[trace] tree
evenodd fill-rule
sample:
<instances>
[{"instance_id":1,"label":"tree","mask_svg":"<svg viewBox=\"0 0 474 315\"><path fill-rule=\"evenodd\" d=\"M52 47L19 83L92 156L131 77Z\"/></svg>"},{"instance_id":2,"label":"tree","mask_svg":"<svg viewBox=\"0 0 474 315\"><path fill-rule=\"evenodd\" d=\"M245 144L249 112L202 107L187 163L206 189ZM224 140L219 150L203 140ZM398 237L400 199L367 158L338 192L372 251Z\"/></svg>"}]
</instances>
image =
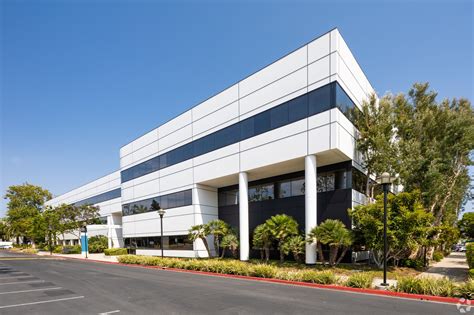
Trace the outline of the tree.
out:
<instances>
[{"instance_id":1,"label":"tree","mask_svg":"<svg viewBox=\"0 0 474 315\"><path fill-rule=\"evenodd\" d=\"M468 213L464 213L462 218L458 223L459 229L461 233L465 238L472 239L474 238L474 212L466 212Z\"/></svg>"},{"instance_id":2,"label":"tree","mask_svg":"<svg viewBox=\"0 0 474 315\"><path fill-rule=\"evenodd\" d=\"M377 176L382 173L387 172L396 173L397 147L393 140L394 139L393 108L391 95L387 95L378 101L375 94L370 96L369 101L362 104L362 111L355 111L355 124L358 130L358 137L356 141L356 146L358 150L362 155L362 165L366 171L366 195L373 198L373 181L371 181L371 176Z\"/></svg>"},{"instance_id":3,"label":"tree","mask_svg":"<svg viewBox=\"0 0 474 315\"><path fill-rule=\"evenodd\" d=\"M209 228L207 224L198 224L200 225L195 225L190 228L189 231L188 238L193 242L199 239L201 239L204 244L205 247L208 254L208 257L211 257L211 254L208 243L206 238L209 234Z\"/></svg>"},{"instance_id":4,"label":"tree","mask_svg":"<svg viewBox=\"0 0 474 315\"><path fill-rule=\"evenodd\" d=\"M410 254L428 241L428 235L432 228L433 215L424 209L420 199L420 191L403 192L396 195L388 194L387 219L387 237L389 245L389 249L387 255L387 260L393 259L395 265L401 258L407 258ZM383 196L382 194L376 197L376 202L373 204L358 206L349 211L353 225L353 232L358 243L365 246L372 251L376 264L381 268L383 261L383 217L384 213Z\"/></svg>"},{"instance_id":5,"label":"tree","mask_svg":"<svg viewBox=\"0 0 474 315\"><path fill-rule=\"evenodd\" d=\"M64 226L61 221L61 213L50 207L47 207L40 215L36 217L36 222L34 223L38 226L38 230L45 234L49 250L51 255L53 251L53 247L56 243L57 235L63 231Z\"/></svg>"},{"instance_id":6,"label":"tree","mask_svg":"<svg viewBox=\"0 0 474 315\"><path fill-rule=\"evenodd\" d=\"M222 239L221 245L223 249L222 252L221 258L223 258L225 254L225 249L230 249L234 258L238 257L237 256L237 252L239 245L239 240L236 234L234 233L227 233Z\"/></svg>"},{"instance_id":7,"label":"tree","mask_svg":"<svg viewBox=\"0 0 474 315\"><path fill-rule=\"evenodd\" d=\"M252 240L254 248L259 249L260 251L262 261L264 258L267 263L269 261L270 253L270 249L272 245L272 234L269 228L266 224L260 224L254 229L253 236L253 240Z\"/></svg>"},{"instance_id":8,"label":"tree","mask_svg":"<svg viewBox=\"0 0 474 315\"><path fill-rule=\"evenodd\" d=\"M97 220L100 215L99 211L100 211L99 207L87 204L81 205L74 205L62 204L54 208L60 215L63 225L63 233L67 232L71 233L75 235L80 239L80 228L84 225L92 224L97 223Z\"/></svg>"},{"instance_id":9,"label":"tree","mask_svg":"<svg viewBox=\"0 0 474 315\"><path fill-rule=\"evenodd\" d=\"M436 100L437 94L429 89L428 83L421 84L417 83L408 91L408 96L399 95L394 99L396 137L400 150L400 178L407 191L418 190L423 194L421 200L426 210L433 214L435 227L445 223L454 226L468 189L470 180L467 171L467 166L472 163L469 154L474 148L474 113L469 101L465 99L443 100L440 104Z\"/></svg>"},{"instance_id":10,"label":"tree","mask_svg":"<svg viewBox=\"0 0 474 315\"><path fill-rule=\"evenodd\" d=\"M231 231L231 229L229 225L225 222L224 221L219 219L215 219L207 223L208 231L209 229L209 234L213 236L213 239L215 251L217 258L219 255L219 243L221 239Z\"/></svg>"},{"instance_id":11,"label":"tree","mask_svg":"<svg viewBox=\"0 0 474 315\"><path fill-rule=\"evenodd\" d=\"M280 253L280 262L284 262L284 258L285 254L282 246L285 241L290 237L298 234L298 224L294 218L285 214L281 214L270 217L265 223L270 231L273 239L278 243L278 249Z\"/></svg>"},{"instance_id":12,"label":"tree","mask_svg":"<svg viewBox=\"0 0 474 315\"><path fill-rule=\"evenodd\" d=\"M44 203L53 197L49 191L37 186L26 183L22 185L11 186L8 188L4 198L8 200L7 207L7 214L6 221L8 225L11 236L18 238L23 237L30 239L34 247L35 243L39 235L38 234L39 230L34 228L38 226L37 224L33 224L43 209Z\"/></svg>"},{"instance_id":13,"label":"tree","mask_svg":"<svg viewBox=\"0 0 474 315\"><path fill-rule=\"evenodd\" d=\"M352 237L351 233L340 220L327 219L319 225L313 228L310 232L308 241L313 243L316 239L318 243L318 251L322 262L325 263L324 256L321 245L328 245L330 249L329 262L331 266L337 265L342 259L352 243ZM342 251L338 256L340 247Z\"/></svg>"},{"instance_id":14,"label":"tree","mask_svg":"<svg viewBox=\"0 0 474 315\"><path fill-rule=\"evenodd\" d=\"M9 240L11 236L10 235L9 227L5 219L0 219L0 240L7 241Z\"/></svg>"},{"instance_id":15,"label":"tree","mask_svg":"<svg viewBox=\"0 0 474 315\"><path fill-rule=\"evenodd\" d=\"M304 237L300 235L295 235L286 239L282 245L282 249L285 255L289 255L291 253L296 261L299 262L301 261L301 257L305 252L305 245L306 243Z\"/></svg>"}]
</instances>

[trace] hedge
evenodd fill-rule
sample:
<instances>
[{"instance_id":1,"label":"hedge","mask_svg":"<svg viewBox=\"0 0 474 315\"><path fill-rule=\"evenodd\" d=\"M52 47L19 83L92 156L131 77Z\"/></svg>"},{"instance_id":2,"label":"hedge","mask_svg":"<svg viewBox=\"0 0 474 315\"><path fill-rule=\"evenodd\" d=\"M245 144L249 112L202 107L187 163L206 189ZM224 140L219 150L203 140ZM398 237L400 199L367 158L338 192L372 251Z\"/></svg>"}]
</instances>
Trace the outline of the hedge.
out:
<instances>
[{"instance_id":1,"label":"hedge","mask_svg":"<svg viewBox=\"0 0 474 315\"><path fill-rule=\"evenodd\" d=\"M128 253L126 248L110 248L108 249L104 249L104 254L107 256L114 256L123 255L127 255Z\"/></svg>"},{"instance_id":2,"label":"hedge","mask_svg":"<svg viewBox=\"0 0 474 315\"><path fill-rule=\"evenodd\" d=\"M307 282L321 284L337 284L345 286L360 288L371 288L374 277L374 272L358 272L349 276L346 281L342 281L332 270L328 270L320 271L308 269L300 269L276 266L262 263L254 264L237 260L205 259L191 259L130 255L123 255L117 258L120 263L153 266L210 272L216 273L279 279L292 281ZM398 285L389 287L391 291L451 297L462 297L470 299L474 297L474 279L463 283L455 283L450 280L445 278L411 277L406 277L398 278Z\"/></svg>"},{"instance_id":3,"label":"hedge","mask_svg":"<svg viewBox=\"0 0 474 315\"><path fill-rule=\"evenodd\" d=\"M468 243L466 246L466 256L467 262L469 266L470 269L474 268L474 243Z\"/></svg>"}]
</instances>

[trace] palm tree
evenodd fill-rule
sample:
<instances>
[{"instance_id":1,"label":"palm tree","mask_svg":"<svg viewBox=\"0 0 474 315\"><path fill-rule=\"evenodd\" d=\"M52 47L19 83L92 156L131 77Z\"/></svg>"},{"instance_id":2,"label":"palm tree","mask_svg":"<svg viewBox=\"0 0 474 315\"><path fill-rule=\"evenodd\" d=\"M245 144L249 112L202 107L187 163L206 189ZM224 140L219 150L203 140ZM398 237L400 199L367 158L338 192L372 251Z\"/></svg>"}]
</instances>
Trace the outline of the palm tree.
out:
<instances>
[{"instance_id":1,"label":"palm tree","mask_svg":"<svg viewBox=\"0 0 474 315\"><path fill-rule=\"evenodd\" d=\"M201 225L196 225L192 226L189 230L188 238L192 241L194 242L196 240L201 239L203 242L206 249L208 253L208 256L211 257L211 254L208 243L206 238L209 233L209 229L207 224L199 224Z\"/></svg>"},{"instance_id":2,"label":"palm tree","mask_svg":"<svg viewBox=\"0 0 474 315\"><path fill-rule=\"evenodd\" d=\"M225 222L224 221L219 219L215 219L207 223L208 231L209 229L209 234L213 235L213 239L215 251L217 258L219 255L219 243L222 238L223 237L228 234L231 230L230 226Z\"/></svg>"},{"instance_id":3,"label":"palm tree","mask_svg":"<svg viewBox=\"0 0 474 315\"><path fill-rule=\"evenodd\" d=\"M238 257L237 256L237 250L239 246L239 240L236 234L232 233L226 235L222 238L221 245L223 249L221 258L223 258L225 253L225 249L228 248L230 249L234 258Z\"/></svg>"},{"instance_id":4,"label":"palm tree","mask_svg":"<svg viewBox=\"0 0 474 315\"><path fill-rule=\"evenodd\" d=\"M298 224L294 218L285 214L280 214L270 217L265 223L271 231L273 239L278 242L278 248L280 252L280 262L283 262L285 254L282 245L286 239L290 237L298 234Z\"/></svg>"},{"instance_id":5,"label":"palm tree","mask_svg":"<svg viewBox=\"0 0 474 315\"><path fill-rule=\"evenodd\" d=\"M261 257L262 261L264 259L268 262L270 254L270 248L272 244L272 234L270 230L266 224L260 224L254 229L253 236L253 244L254 248L259 249L260 249Z\"/></svg>"},{"instance_id":6,"label":"palm tree","mask_svg":"<svg viewBox=\"0 0 474 315\"><path fill-rule=\"evenodd\" d=\"M308 242L313 242L317 240L318 252L322 262L325 263L324 257L321 244L325 245L329 245L330 249L329 260L329 264L332 266L337 265L343 258L353 241L352 235L351 233L340 220L327 219L318 226L314 227L309 234ZM339 250L342 246L343 250L342 253L338 257Z\"/></svg>"},{"instance_id":7,"label":"palm tree","mask_svg":"<svg viewBox=\"0 0 474 315\"><path fill-rule=\"evenodd\" d=\"M284 243L282 244L284 253L286 255L290 255L288 254L292 253L295 260L295 261L300 262L301 260L301 255L304 254L305 250L305 242L306 244L304 237L300 235L295 235L286 239Z\"/></svg>"}]
</instances>

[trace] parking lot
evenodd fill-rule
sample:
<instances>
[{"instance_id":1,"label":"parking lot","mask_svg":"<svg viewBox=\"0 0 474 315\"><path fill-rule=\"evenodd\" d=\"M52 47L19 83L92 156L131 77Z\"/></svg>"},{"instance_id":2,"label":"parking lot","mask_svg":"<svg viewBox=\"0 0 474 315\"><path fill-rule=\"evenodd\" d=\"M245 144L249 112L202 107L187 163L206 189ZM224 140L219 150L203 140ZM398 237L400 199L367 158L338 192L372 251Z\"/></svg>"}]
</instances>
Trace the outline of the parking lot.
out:
<instances>
[{"instance_id":1,"label":"parking lot","mask_svg":"<svg viewBox=\"0 0 474 315\"><path fill-rule=\"evenodd\" d=\"M0 314L37 314L60 315L87 314L263 314L372 314L459 314L455 305L401 299L346 292L227 278L162 270L140 268L55 257L17 254L0 249Z\"/></svg>"}]
</instances>

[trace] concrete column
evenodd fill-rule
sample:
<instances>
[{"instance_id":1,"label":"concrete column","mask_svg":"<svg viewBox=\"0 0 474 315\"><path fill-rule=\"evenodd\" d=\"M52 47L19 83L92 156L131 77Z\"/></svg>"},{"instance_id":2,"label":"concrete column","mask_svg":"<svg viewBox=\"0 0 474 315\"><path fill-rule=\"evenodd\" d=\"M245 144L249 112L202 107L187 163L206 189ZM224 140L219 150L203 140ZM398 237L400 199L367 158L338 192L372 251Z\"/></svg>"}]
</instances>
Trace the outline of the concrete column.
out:
<instances>
[{"instance_id":1,"label":"concrete column","mask_svg":"<svg viewBox=\"0 0 474 315\"><path fill-rule=\"evenodd\" d=\"M240 260L245 261L249 260L249 214L248 191L248 177L246 172L240 172L239 175L239 223L240 245Z\"/></svg>"},{"instance_id":2,"label":"concrete column","mask_svg":"<svg viewBox=\"0 0 474 315\"><path fill-rule=\"evenodd\" d=\"M310 233L311 229L317 225L317 165L316 156L312 155L305 156L305 230L306 236ZM316 264L316 243L311 244L307 243L306 244L305 264Z\"/></svg>"},{"instance_id":3,"label":"concrete column","mask_svg":"<svg viewBox=\"0 0 474 315\"><path fill-rule=\"evenodd\" d=\"M107 221L108 233L107 238L108 236L108 248L113 248L112 232L112 228L113 224L114 224L112 215L108 215L110 216L107 216Z\"/></svg>"}]
</instances>

